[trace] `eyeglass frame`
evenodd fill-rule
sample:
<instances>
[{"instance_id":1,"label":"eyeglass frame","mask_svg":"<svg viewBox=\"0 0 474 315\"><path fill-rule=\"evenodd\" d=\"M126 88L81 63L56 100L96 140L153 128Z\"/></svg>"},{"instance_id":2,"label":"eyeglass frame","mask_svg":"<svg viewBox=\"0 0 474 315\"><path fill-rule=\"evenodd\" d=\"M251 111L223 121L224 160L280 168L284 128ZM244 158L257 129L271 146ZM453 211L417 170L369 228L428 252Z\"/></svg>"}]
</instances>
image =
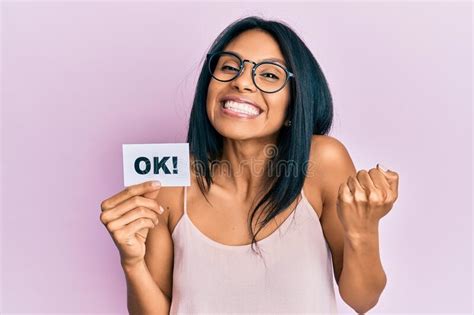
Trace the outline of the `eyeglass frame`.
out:
<instances>
[{"instance_id":1,"label":"eyeglass frame","mask_svg":"<svg viewBox=\"0 0 474 315\"><path fill-rule=\"evenodd\" d=\"M221 82L229 82L236 79L241 75L244 70L245 61L253 64L252 71L252 80L256 88L265 93L271 94L278 92L284 88L288 82L291 77L295 77L295 75L291 72L284 66L274 62L270 61L263 61L259 63L246 59L242 59L239 55L233 52L227 51L217 51L219 52L209 53L208 52L206 60L208 70L212 77L213 78ZM255 81L256 72L256 68L262 64L272 64L276 65L284 70L286 74L286 79L284 83L281 88L280 88L275 91L269 92L265 91L258 87ZM217 79L214 75L212 70L210 66L210 59L214 56L222 53L231 55L237 57L240 62L239 71L236 76L231 79L227 80L223 80Z\"/></svg>"}]
</instances>

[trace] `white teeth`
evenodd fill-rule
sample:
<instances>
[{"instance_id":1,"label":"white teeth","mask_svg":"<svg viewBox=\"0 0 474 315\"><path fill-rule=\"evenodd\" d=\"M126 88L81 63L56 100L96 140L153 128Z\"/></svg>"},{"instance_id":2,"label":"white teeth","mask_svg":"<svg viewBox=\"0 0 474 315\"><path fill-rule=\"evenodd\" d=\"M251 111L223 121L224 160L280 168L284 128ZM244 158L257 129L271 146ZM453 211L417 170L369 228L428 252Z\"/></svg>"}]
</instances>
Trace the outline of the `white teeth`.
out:
<instances>
[{"instance_id":1,"label":"white teeth","mask_svg":"<svg viewBox=\"0 0 474 315\"><path fill-rule=\"evenodd\" d=\"M245 103L240 103L233 101L226 101L224 104L224 108L229 109L235 112L241 113L249 115L259 115L259 110L253 106Z\"/></svg>"}]
</instances>

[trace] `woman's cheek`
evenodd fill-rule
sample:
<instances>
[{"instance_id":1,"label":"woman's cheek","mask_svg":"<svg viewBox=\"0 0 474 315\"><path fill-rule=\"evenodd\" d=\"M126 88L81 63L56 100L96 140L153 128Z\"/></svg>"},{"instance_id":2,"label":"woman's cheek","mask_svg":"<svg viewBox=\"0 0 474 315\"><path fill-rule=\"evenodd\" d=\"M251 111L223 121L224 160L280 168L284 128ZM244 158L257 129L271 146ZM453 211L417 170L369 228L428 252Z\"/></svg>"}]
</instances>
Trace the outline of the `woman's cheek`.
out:
<instances>
[{"instance_id":1,"label":"woman's cheek","mask_svg":"<svg viewBox=\"0 0 474 315\"><path fill-rule=\"evenodd\" d=\"M272 108L271 106L268 112L268 116L267 119L272 122L272 125L279 126L283 125L284 122L286 117L286 106L275 106Z\"/></svg>"}]
</instances>

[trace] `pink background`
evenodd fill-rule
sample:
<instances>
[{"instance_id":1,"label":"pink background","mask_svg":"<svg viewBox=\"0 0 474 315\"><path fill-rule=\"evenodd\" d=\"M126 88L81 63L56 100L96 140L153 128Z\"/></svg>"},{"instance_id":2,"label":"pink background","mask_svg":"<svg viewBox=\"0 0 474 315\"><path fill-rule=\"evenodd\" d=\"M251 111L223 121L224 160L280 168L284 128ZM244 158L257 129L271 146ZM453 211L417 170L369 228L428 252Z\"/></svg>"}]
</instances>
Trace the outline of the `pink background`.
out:
<instances>
[{"instance_id":1,"label":"pink background","mask_svg":"<svg viewBox=\"0 0 474 315\"><path fill-rule=\"evenodd\" d=\"M369 313L470 313L472 308L472 150L472 57L471 3L390 2L274 3L198 3L110 2L2 2L2 113L1 111L2 155L1 164L2 314L15 313L126 313L126 287L117 249L99 219L100 202L123 188L121 144L126 143L184 142L193 93L202 58L219 32L237 18L252 14L285 20L300 34L317 58L329 82L335 105L334 127L331 134L346 145L358 169L371 169L378 161L400 174L399 199L390 213L381 220L380 239L382 262L388 277L388 283L377 306ZM354 312L337 295L340 312Z\"/></svg>"}]
</instances>

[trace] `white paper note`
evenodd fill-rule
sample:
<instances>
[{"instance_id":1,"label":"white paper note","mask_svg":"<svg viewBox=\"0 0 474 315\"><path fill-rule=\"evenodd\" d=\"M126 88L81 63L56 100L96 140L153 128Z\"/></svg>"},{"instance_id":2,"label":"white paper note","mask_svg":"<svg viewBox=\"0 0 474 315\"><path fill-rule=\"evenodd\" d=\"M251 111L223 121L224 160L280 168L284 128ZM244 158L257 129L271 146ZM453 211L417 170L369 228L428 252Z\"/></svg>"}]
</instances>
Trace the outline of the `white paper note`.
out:
<instances>
[{"instance_id":1,"label":"white paper note","mask_svg":"<svg viewBox=\"0 0 474 315\"><path fill-rule=\"evenodd\" d=\"M164 144L123 144L123 157L124 185L129 186L152 180L157 180L161 182L162 186L190 186L189 153L189 143L168 143Z\"/></svg>"}]
</instances>

